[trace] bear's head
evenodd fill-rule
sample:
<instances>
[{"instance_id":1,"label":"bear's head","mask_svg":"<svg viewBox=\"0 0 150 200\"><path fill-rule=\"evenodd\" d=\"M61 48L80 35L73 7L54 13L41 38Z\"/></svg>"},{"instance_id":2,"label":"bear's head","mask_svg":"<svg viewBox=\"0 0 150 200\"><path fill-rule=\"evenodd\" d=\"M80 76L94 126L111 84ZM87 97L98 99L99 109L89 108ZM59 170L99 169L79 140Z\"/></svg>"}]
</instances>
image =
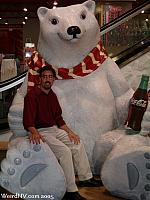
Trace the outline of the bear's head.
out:
<instances>
[{"instance_id":1,"label":"bear's head","mask_svg":"<svg viewBox=\"0 0 150 200\"><path fill-rule=\"evenodd\" d=\"M40 22L40 32L38 44L38 50L45 60L50 64L58 67L63 66L67 68L71 68L71 67L76 65L82 61L86 55L88 55L91 50L96 46L100 39L100 31L99 26L96 19L94 15L95 7L95 1L90 0L80 4L74 5L66 7L59 7L55 9L49 9L45 7L40 7L37 12Z\"/></svg>"}]
</instances>

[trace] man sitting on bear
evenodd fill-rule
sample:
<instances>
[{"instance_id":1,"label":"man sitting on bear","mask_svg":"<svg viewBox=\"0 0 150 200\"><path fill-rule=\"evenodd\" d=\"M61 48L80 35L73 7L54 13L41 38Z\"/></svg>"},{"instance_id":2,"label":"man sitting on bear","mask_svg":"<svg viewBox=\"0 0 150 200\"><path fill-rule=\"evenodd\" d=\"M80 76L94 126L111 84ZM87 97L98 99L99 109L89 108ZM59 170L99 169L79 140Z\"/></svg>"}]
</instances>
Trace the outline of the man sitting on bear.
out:
<instances>
[{"instance_id":1,"label":"man sitting on bear","mask_svg":"<svg viewBox=\"0 0 150 200\"><path fill-rule=\"evenodd\" d=\"M82 142L80 142L80 137L71 130L66 124L61 115L62 111L57 98L56 95L51 88L55 79L56 75L55 70L47 65L39 70L40 84L38 87L34 87L30 92L28 92L24 100L23 124L26 130L30 132L30 141L37 144L40 143L40 140L47 143L50 147L56 156L60 163L63 169L66 178L67 186L67 191L65 195L65 199L78 200L84 200L85 198L80 195L77 188L75 181L75 177L73 163L78 173L79 177L79 186L100 186L102 182L99 182L93 178L88 159Z\"/></svg>"}]
</instances>

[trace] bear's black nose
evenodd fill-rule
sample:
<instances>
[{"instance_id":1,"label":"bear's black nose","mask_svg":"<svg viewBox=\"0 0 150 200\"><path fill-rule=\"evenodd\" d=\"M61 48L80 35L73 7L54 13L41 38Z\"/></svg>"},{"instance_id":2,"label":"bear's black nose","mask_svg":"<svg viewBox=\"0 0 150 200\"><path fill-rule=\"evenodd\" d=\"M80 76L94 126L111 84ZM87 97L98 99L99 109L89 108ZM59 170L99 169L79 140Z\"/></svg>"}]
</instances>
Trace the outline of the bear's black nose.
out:
<instances>
[{"instance_id":1,"label":"bear's black nose","mask_svg":"<svg viewBox=\"0 0 150 200\"><path fill-rule=\"evenodd\" d=\"M76 38L76 35L81 33L81 31L79 27L77 26L72 26L67 29L67 32L69 35L73 35L73 38Z\"/></svg>"}]
</instances>

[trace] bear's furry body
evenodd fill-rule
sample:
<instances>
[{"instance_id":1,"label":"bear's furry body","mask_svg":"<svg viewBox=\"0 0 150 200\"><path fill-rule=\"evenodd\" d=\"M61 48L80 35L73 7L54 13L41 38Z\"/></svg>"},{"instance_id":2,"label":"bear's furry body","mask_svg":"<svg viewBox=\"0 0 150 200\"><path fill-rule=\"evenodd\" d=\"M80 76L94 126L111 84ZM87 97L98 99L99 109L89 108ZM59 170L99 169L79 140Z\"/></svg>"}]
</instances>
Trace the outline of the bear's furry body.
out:
<instances>
[{"instance_id":1,"label":"bear's furry body","mask_svg":"<svg viewBox=\"0 0 150 200\"><path fill-rule=\"evenodd\" d=\"M124 123L126 119L127 115L129 100L133 94L133 90L128 85L116 63L108 57L96 70L84 77L76 77L75 79L61 80L56 80L53 86L53 89L57 95L63 111L63 116L67 124L78 134L79 134L85 145L88 156L93 172L100 174L101 169L102 180L106 188L115 195L134 200L150 200L150 194L149 177L148 170L150 167L150 149L148 139L139 135L131 136L125 135ZM22 119L24 97L27 92L28 74L25 80L15 97L9 112L9 125L14 134L13 138L18 137L10 142L9 148L6 158L1 165L2 172L0 173L1 186L13 193L44 194L53 194L56 200L61 200L66 189L64 174L53 153L46 144L37 145L30 145L26 137L27 133L23 128ZM81 4L62 8L50 9L44 7L38 8L38 14L40 21L40 33L38 45L38 51L48 63L56 68L63 67L71 71L74 66L79 64L91 51L98 43L100 39L100 35L99 26L94 15L95 3L90 0ZM149 131L150 107L149 105L144 116L142 124L142 129L145 135Z\"/></svg>"}]
</instances>

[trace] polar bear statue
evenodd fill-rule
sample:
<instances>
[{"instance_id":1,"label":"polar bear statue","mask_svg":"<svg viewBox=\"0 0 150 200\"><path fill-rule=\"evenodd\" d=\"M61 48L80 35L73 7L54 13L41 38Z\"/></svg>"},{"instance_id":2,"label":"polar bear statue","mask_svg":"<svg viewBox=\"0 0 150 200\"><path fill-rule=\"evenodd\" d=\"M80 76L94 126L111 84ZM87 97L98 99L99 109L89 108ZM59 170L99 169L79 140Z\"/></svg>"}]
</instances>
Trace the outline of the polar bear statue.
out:
<instances>
[{"instance_id":1,"label":"polar bear statue","mask_svg":"<svg viewBox=\"0 0 150 200\"><path fill-rule=\"evenodd\" d=\"M8 150L6 158L2 163L1 182L1 186L12 192L18 192L32 194L39 194L54 195L56 199L61 199L65 190L65 179L61 168L49 148L44 144L36 146L29 144L27 137L27 133L23 128L22 122L23 100L27 92L27 88L33 87L38 77L37 69L47 64L52 66L56 71L57 79L53 85L53 89L57 95L63 111L63 116L68 125L79 134L85 145L88 156L93 172L97 174L101 174L104 185L112 194L122 197L134 200L146 200L150 199L150 163L150 149L147 138L140 135L129 136L125 134L124 123L127 115L129 100L132 96L134 91L129 86L115 62L108 57L100 41L100 31L99 26L94 15L95 5L94 1L90 0L83 3L66 7L59 7L55 9L49 9L41 6L37 11L40 22L40 32L38 44L38 49L39 53L35 52L29 65L30 69L23 84L17 93L15 97L9 112L9 121L10 127L14 134ZM143 126L145 130L149 130L150 109L148 107L143 122Z\"/></svg>"}]
</instances>

